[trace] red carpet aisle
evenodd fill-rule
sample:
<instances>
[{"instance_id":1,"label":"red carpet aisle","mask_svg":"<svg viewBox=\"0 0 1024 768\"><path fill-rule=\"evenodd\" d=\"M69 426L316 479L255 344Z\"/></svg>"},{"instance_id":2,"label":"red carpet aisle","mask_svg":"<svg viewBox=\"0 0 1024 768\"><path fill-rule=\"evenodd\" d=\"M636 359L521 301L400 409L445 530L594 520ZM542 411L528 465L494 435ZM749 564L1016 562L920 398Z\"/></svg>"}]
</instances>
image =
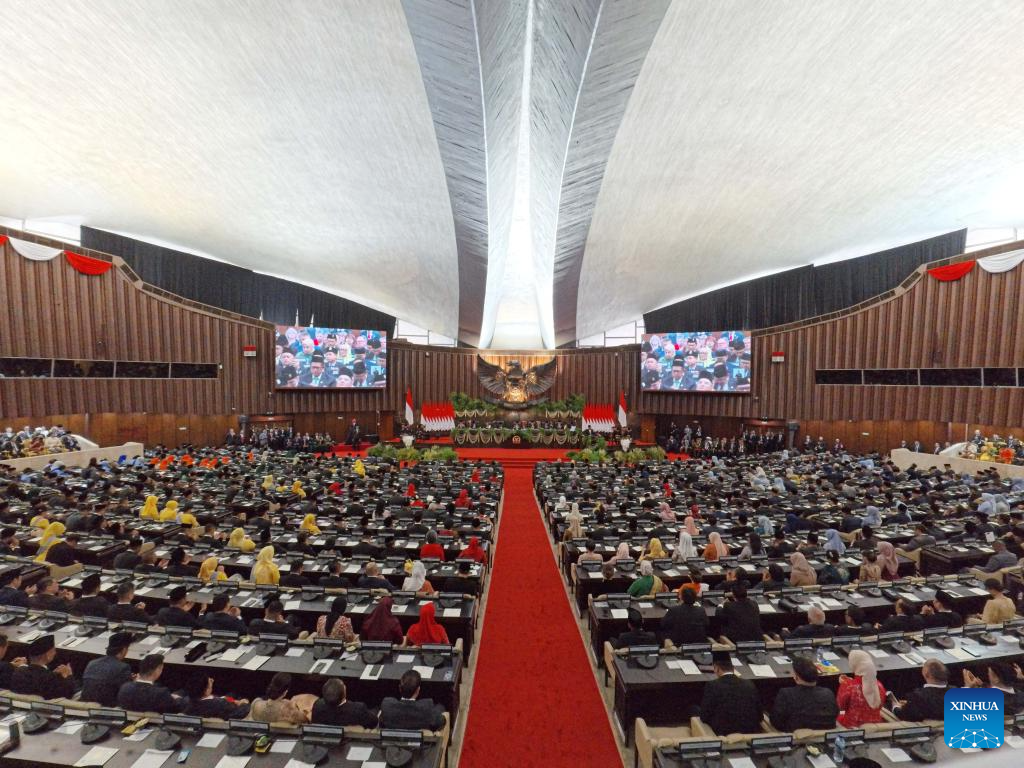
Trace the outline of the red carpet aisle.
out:
<instances>
[{"instance_id":1,"label":"red carpet aisle","mask_svg":"<svg viewBox=\"0 0 1024 768\"><path fill-rule=\"evenodd\" d=\"M494 570L491 577L488 599L460 768L544 767L549 768L596 766L608 768L622 764L583 643L550 549L549 541L532 494L531 469L506 466L506 489Z\"/></svg>"}]
</instances>

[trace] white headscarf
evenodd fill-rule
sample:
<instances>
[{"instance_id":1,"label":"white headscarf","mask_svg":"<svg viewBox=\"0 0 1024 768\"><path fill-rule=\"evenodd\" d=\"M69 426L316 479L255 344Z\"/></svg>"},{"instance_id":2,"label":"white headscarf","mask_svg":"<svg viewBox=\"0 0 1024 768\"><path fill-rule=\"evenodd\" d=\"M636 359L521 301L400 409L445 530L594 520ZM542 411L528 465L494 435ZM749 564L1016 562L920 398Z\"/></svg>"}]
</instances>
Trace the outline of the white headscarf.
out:
<instances>
[{"instance_id":1,"label":"white headscarf","mask_svg":"<svg viewBox=\"0 0 1024 768\"><path fill-rule=\"evenodd\" d=\"M877 682L877 671L873 659L867 652L860 650L854 650L849 653L848 660L852 674L861 678L862 690L866 703L875 710L881 706L881 699Z\"/></svg>"},{"instance_id":2,"label":"white headscarf","mask_svg":"<svg viewBox=\"0 0 1024 768\"><path fill-rule=\"evenodd\" d=\"M678 561L697 558L698 554L692 540L692 536L684 530L681 530L677 547L674 553L673 560Z\"/></svg>"},{"instance_id":3,"label":"white headscarf","mask_svg":"<svg viewBox=\"0 0 1024 768\"><path fill-rule=\"evenodd\" d=\"M402 590L409 591L417 592L421 591L426 580L426 570L424 564L420 561L414 561L412 567L411 574L404 579Z\"/></svg>"}]
</instances>

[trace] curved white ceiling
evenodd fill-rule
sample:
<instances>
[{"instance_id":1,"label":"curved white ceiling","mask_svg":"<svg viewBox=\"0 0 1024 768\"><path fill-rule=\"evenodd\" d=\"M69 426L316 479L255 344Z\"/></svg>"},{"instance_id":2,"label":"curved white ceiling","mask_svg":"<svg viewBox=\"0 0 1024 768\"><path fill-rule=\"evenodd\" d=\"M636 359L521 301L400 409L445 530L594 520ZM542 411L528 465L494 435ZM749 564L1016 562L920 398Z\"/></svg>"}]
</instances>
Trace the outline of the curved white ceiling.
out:
<instances>
[{"instance_id":1,"label":"curved white ceiling","mask_svg":"<svg viewBox=\"0 0 1024 768\"><path fill-rule=\"evenodd\" d=\"M821 0L794 2L674 2L665 15L637 81L611 153L593 215L582 265L577 310L577 337L595 333L680 298L753 275L809 263L841 249L864 253L962 226L1024 225L1024 15L1018 2L921 0L913 2Z\"/></svg>"},{"instance_id":2,"label":"curved white ceiling","mask_svg":"<svg viewBox=\"0 0 1024 768\"><path fill-rule=\"evenodd\" d=\"M459 277L451 205L420 70L400 0L259 0L91 0L87 3L7 0L0 35L0 82L4 112L0 122L0 213L17 218L79 217L83 223L161 239L205 252L235 264L288 277L355 298L454 337L458 331Z\"/></svg>"}]
</instances>

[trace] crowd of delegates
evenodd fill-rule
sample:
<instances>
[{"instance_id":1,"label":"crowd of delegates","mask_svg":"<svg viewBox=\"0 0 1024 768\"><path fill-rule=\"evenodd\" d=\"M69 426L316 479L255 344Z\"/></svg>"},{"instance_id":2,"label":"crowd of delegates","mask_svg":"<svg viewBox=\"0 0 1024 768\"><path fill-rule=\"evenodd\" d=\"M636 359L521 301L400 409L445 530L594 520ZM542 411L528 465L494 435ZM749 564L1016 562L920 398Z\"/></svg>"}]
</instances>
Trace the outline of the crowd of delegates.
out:
<instances>
[{"instance_id":1,"label":"crowd of delegates","mask_svg":"<svg viewBox=\"0 0 1024 768\"><path fill-rule=\"evenodd\" d=\"M237 432L231 427L225 435L224 444L227 448L250 446L279 451L317 452L330 450L335 444L330 433L299 433L290 426L286 428L256 428L245 431Z\"/></svg>"},{"instance_id":2,"label":"crowd of delegates","mask_svg":"<svg viewBox=\"0 0 1024 768\"><path fill-rule=\"evenodd\" d=\"M278 335L275 342L275 368L276 386L283 388L351 388L386 387L387 351L385 334L376 331L278 326Z\"/></svg>"},{"instance_id":3,"label":"crowd of delegates","mask_svg":"<svg viewBox=\"0 0 1024 768\"><path fill-rule=\"evenodd\" d=\"M806 624L775 636L808 638L914 631L935 627L958 627L967 622L1002 623L1021 615L999 580L988 575L1024 562L1024 482L1000 479L994 471L959 476L950 469L901 469L877 456L850 456L826 450L721 460L649 463L632 467L540 464L534 476L536 491L553 515L564 515L564 541L587 540L577 562L601 561L605 578L614 578L618 559L634 560L631 548L642 527L647 541L637 559L638 576L627 590L633 597L649 597L669 589L654 570L653 562L670 558L690 575L677 588L679 603L669 608L656 626L645 626L640 610L628 609L627 630L612 641L613 646L704 643L709 635L709 619L700 595L710 588L698 559L708 563L736 557L715 589L724 591L727 599L716 610L721 636L732 643L765 639L756 594L793 587L887 581L897 577L901 555L919 564L921 548L946 540L990 545L993 553L974 572L983 578L988 597L980 614L965 617L956 612L952 595L939 589L930 605L897 599L892 614L879 623L868 623L863 609L850 605L840 624L830 624L820 607L808 608ZM841 678L837 694L816 686L819 672L813 658L793 664L794 687L782 690L768 716L778 729L852 727L880 720L887 693L879 681L871 654L855 651L848 656L852 675ZM707 686L699 714L719 733L761 731L761 698L755 685L734 675L729 653L715 653L716 681ZM905 719L942 719L942 698L932 688L949 684L949 671L934 659L923 667L924 687L890 704ZM1001 688L1007 695L1007 712L1024 711L1024 680L1018 668L996 661L981 674L964 674L963 685ZM913 533L900 547L876 537L876 531L892 524L903 525ZM607 559L596 551L596 540L617 546L614 555ZM817 570L807 560L813 554L826 562ZM848 566L850 556L859 559L859 567Z\"/></svg>"},{"instance_id":4,"label":"crowd of delegates","mask_svg":"<svg viewBox=\"0 0 1024 768\"><path fill-rule=\"evenodd\" d=\"M432 601L421 605L418 620L405 631L392 611L394 585L381 577L377 559L384 555L370 528L398 533L392 509L411 506L412 514L401 522L405 533L426 535L420 557L446 559L438 534L460 540L453 516L474 520L457 553L462 576L471 562L487 563L488 553L472 530L489 521L483 501L496 501L502 489L497 464L418 465L405 471L379 460L220 450L172 455L153 455L141 466L92 465L77 471L20 474L0 464L0 517L8 527L0 529L0 555L22 556L16 524L41 532L34 560L59 567L78 564L81 539L101 532L126 541L129 547L114 558L113 568L143 574L188 575L209 583L227 578L219 557L257 551L247 582L297 588L316 583L330 589L362 588L376 590L377 602L356 633L347 615L346 593L335 592L328 611L317 619L314 635L346 641L385 640L405 646L450 642ZM81 689L81 699L134 710L372 726L399 728L439 728L442 708L418 697L420 677L413 671L402 677L398 697L384 700L379 714L347 699L342 680L328 680L321 697L288 697L289 676L274 676L264 697L247 702L214 692L211 680L199 670L176 692L159 685L164 660L157 654L144 657L134 678L124 658L133 637L121 632L112 634L106 656L90 663L78 681L68 665L56 665L52 634L33 641L25 658L0 663L0 688L52 698L70 696ZM82 577L78 597L49 576L25 587L20 568L8 568L0 578L0 604L146 624L230 631L253 636L270 633L296 638L306 636L287 614L279 592L265 595L263 616L246 624L226 593L218 593L205 605L193 605L184 584L169 589L166 606L156 610L136 598L132 580L118 583L115 600L101 595L101 576L95 570ZM303 557L314 553L308 542L328 520L334 533L361 534L352 554L371 557L353 581L343 574L340 553L318 582L303 573ZM408 561L402 589L427 597L441 591L464 592L465 579L458 575L441 584L431 584L422 560ZM156 521L180 523L184 529L166 559L157 561L152 544L141 540L137 525ZM273 524L297 531L296 542L283 547L270 542ZM200 562L192 562L188 548L195 542L214 552ZM417 494L419 483L440 489L444 502ZM218 523L206 513L237 510ZM334 539L329 535L320 554L331 554ZM252 500L269 502L239 509Z\"/></svg>"},{"instance_id":5,"label":"crowd of delegates","mask_svg":"<svg viewBox=\"0 0 1024 768\"><path fill-rule=\"evenodd\" d=\"M0 458L12 459L79 450L79 445L76 437L60 425L33 428L27 425L17 432L13 427L7 426L0 435Z\"/></svg>"},{"instance_id":6,"label":"crowd of delegates","mask_svg":"<svg viewBox=\"0 0 1024 768\"><path fill-rule=\"evenodd\" d=\"M1024 465L1024 442L1012 435L1004 438L996 434L989 436L983 436L980 430L976 430L970 440L966 442L960 452L960 457L974 460L989 461L1007 464Z\"/></svg>"},{"instance_id":7,"label":"crowd of delegates","mask_svg":"<svg viewBox=\"0 0 1024 768\"><path fill-rule=\"evenodd\" d=\"M732 437L705 435L699 422L693 426L687 424L682 428L672 421L666 435L659 441L668 453L684 453L699 458L714 456L736 456L776 452L782 450L785 444L785 433L768 430L761 432L754 430L744 430L741 435Z\"/></svg>"},{"instance_id":8,"label":"crowd of delegates","mask_svg":"<svg viewBox=\"0 0 1024 768\"><path fill-rule=\"evenodd\" d=\"M710 333L676 333L652 334L643 341L641 347L641 385L644 390L727 391L750 392L751 353L750 336L740 331Z\"/></svg>"}]
</instances>

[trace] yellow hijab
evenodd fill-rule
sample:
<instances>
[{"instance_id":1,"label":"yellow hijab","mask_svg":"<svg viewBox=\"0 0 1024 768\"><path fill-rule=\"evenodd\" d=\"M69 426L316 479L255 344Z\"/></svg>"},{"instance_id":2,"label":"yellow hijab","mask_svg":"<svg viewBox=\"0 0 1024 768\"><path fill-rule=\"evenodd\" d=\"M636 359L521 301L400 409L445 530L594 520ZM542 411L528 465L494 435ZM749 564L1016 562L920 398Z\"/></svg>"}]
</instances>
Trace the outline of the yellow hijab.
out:
<instances>
[{"instance_id":1,"label":"yellow hijab","mask_svg":"<svg viewBox=\"0 0 1024 768\"><path fill-rule=\"evenodd\" d=\"M252 552L255 548L255 544L250 538L246 537L243 528L239 527L232 530L228 542L228 546L246 552Z\"/></svg>"},{"instance_id":2,"label":"yellow hijab","mask_svg":"<svg viewBox=\"0 0 1024 768\"><path fill-rule=\"evenodd\" d=\"M201 580L206 582L212 579L218 581L226 580L225 574L217 570L219 563L217 558L211 556L204 560L201 565L198 575Z\"/></svg>"},{"instance_id":3,"label":"yellow hijab","mask_svg":"<svg viewBox=\"0 0 1024 768\"><path fill-rule=\"evenodd\" d=\"M302 484L300 480L293 481L291 488L291 492L303 498L307 495L306 494L302 487Z\"/></svg>"},{"instance_id":4,"label":"yellow hijab","mask_svg":"<svg viewBox=\"0 0 1024 768\"><path fill-rule=\"evenodd\" d=\"M664 559L668 557L659 538L651 538L648 547L648 552L641 557L641 560L645 560Z\"/></svg>"},{"instance_id":5,"label":"yellow hijab","mask_svg":"<svg viewBox=\"0 0 1024 768\"><path fill-rule=\"evenodd\" d=\"M365 467L361 459L357 459L353 465L353 469L354 473L361 477L364 477L366 472Z\"/></svg>"},{"instance_id":6,"label":"yellow hijab","mask_svg":"<svg viewBox=\"0 0 1024 768\"><path fill-rule=\"evenodd\" d=\"M266 475L262 483L261 489L268 490L274 487L275 483L274 476L272 475Z\"/></svg>"},{"instance_id":7,"label":"yellow hijab","mask_svg":"<svg viewBox=\"0 0 1024 768\"><path fill-rule=\"evenodd\" d=\"M174 500L169 500L162 511L160 513L159 518L160 522L177 521L177 512L178 502Z\"/></svg>"},{"instance_id":8,"label":"yellow hijab","mask_svg":"<svg viewBox=\"0 0 1024 768\"><path fill-rule=\"evenodd\" d=\"M47 528L50 524L50 520L43 515L35 515L30 522L30 526L39 528L43 529Z\"/></svg>"},{"instance_id":9,"label":"yellow hijab","mask_svg":"<svg viewBox=\"0 0 1024 768\"><path fill-rule=\"evenodd\" d=\"M52 522L45 529L39 543L39 549L35 559L36 562L45 562L49 548L60 541L59 536L64 533L66 529L63 523L59 522Z\"/></svg>"},{"instance_id":10,"label":"yellow hijab","mask_svg":"<svg viewBox=\"0 0 1024 768\"><path fill-rule=\"evenodd\" d=\"M158 501L156 496L148 495L144 505L140 512L140 518L146 519L157 520L159 519Z\"/></svg>"},{"instance_id":11,"label":"yellow hijab","mask_svg":"<svg viewBox=\"0 0 1024 768\"><path fill-rule=\"evenodd\" d=\"M251 581L257 585L264 584L279 584L280 578L280 572L277 565L273 562L274 550L274 546L265 546L259 553L251 574Z\"/></svg>"},{"instance_id":12,"label":"yellow hijab","mask_svg":"<svg viewBox=\"0 0 1024 768\"><path fill-rule=\"evenodd\" d=\"M321 531L316 524L316 515L312 513L308 513L304 518L300 526L301 530L306 531L314 535L319 535Z\"/></svg>"}]
</instances>

